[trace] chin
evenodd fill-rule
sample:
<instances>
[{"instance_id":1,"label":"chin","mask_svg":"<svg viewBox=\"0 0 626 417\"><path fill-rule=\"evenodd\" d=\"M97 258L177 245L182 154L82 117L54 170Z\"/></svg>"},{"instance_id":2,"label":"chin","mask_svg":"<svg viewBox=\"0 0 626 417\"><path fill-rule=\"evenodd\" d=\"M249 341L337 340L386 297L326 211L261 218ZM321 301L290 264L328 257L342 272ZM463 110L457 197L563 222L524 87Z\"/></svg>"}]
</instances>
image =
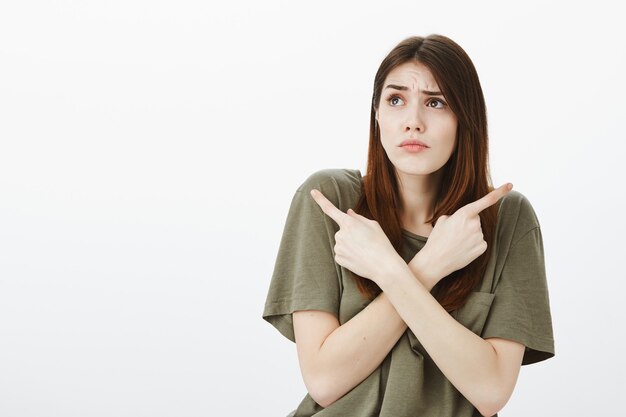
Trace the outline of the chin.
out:
<instances>
[{"instance_id":1,"label":"chin","mask_svg":"<svg viewBox=\"0 0 626 417\"><path fill-rule=\"evenodd\" d=\"M410 169L402 169L396 168L396 170L399 174L406 175L423 176L432 174L435 171L423 169L416 169L418 168Z\"/></svg>"},{"instance_id":2,"label":"chin","mask_svg":"<svg viewBox=\"0 0 626 417\"><path fill-rule=\"evenodd\" d=\"M410 166L408 167L395 165L397 171L403 174L408 175L423 175L421 176L433 174L435 172L439 169L427 166Z\"/></svg>"}]
</instances>

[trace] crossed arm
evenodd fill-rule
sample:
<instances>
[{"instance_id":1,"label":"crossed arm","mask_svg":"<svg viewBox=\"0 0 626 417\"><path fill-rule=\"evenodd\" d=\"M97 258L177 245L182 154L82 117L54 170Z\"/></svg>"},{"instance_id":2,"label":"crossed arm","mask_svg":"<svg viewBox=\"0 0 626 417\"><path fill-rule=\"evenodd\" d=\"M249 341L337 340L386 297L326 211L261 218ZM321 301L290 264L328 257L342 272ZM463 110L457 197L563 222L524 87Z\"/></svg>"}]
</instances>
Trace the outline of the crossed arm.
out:
<instances>
[{"instance_id":1,"label":"crossed arm","mask_svg":"<svg viewBox=\"0 0 626 417\"><path fill-rule=\"evenodd\" d=\"M378 222L357 214L351 208L345 214L317 190L311 190L311 195L323 211L341 227L335 236L335 261L344 267L375 282L383 291L372 308L367 308L342 326L329 312L294 312L294 330L305 384L316 400L326 406L342 396L371 373L382 361L408 326L420 341L435 363L452 384L485 416L492 416L506 404L515 386L523 356L524 344L500 338L483 339L455 320L430 293L428 282L436 283L450 272L462 268L485 251L488 246L481 231L479 213L494 204L513 187L510 183L491 191L483 197L456 210L452 216L444 215L439 217L429 237L428 243L407 265L397 253ZM330 375L340 380L333 385Z\"/></svg>"},{"instance_id":2,"label":"crossed arm","mask_svg":"<svg viewBox=\"0 0 626 417\"><path fill-rule=\"evenodd\" d=\"M430 293L432 286L424 271L426 267L418 255L404 268L393 267L385 273L379 284L383 292L363 310L342 326L331 313L319 311L294 311L294 328L300 364L305 384L311 395L321 406L327 407L361 382L378 367L409 326L433 360L447 378L479 411L484 416L491 416L496 413L508 402L518 377L525 345L510 340L499 338L483 339L455 320L437 301Z\"/></svg>"}]
</instances>

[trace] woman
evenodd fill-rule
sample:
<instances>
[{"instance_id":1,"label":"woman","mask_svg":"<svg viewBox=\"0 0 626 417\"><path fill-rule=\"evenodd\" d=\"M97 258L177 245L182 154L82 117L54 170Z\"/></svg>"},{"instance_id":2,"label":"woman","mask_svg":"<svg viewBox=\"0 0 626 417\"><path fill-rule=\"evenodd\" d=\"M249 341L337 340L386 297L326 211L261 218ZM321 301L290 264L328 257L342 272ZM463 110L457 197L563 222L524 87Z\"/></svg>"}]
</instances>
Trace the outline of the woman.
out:
<instances>
[{"instance_id":1,"label":"woman","mask_svg":"<svg viewBox=\"0 0 626 417\"><path fill-rule=\"evenodd\" d=\"M478 76L472 62L460 46L443 35L408 38L396 46L382 62L375 77L371 115L367 174L351 169L323 169L309 176L296 192L291 203L262 318L296 344L300 367L308 393L290 416L389 416L493 416L506 404L514 389L521 366L554 357L554 341L539 222L528 199L508 183L494 190L490 185L486 109Z\"/></svg>"}]
</instances>

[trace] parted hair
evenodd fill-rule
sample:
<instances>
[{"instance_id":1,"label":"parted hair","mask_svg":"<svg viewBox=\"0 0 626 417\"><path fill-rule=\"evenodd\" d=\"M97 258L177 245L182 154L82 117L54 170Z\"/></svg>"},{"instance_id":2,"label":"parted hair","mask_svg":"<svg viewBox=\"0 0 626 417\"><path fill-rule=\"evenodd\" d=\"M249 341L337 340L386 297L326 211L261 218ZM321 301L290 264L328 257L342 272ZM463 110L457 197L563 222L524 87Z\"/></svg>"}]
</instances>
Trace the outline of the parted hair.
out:
<instances>
[{"instance_id":1,"label":"parted hair","mask_svg":"<svg viewBox=\"0 0 626 417\"><path fill-rule=\"evenodd\" d=\"M366 173L363 177L362 194L353 211L378 222L397 252L401 253L403 242L400 215L402 207L395 169L385 152L380 139L380 132L376 119L384 82L389 72L398 66L410 61L417 61L427 67L433 75L451 110L457 117L456 145L449 159L444 166L433 215L428 221L433 227L440 215L452 215L458 209L481 198L493 190L489 171L486 105L476 69L466 52L456 43L447 37L437 34L424 37L416 36L407 38L394 47L380 64L374 80L370 121L370 131ZM486 270L494 240L499 202L479 213L484 240L488 243L488 249L465 267L441 279L433 289L433 295L448 313L462 306L470 294L480 282ZM381 291L377 284L350 271L362 295L368 299L376 297Z\"/></svg>"}]
</instances>

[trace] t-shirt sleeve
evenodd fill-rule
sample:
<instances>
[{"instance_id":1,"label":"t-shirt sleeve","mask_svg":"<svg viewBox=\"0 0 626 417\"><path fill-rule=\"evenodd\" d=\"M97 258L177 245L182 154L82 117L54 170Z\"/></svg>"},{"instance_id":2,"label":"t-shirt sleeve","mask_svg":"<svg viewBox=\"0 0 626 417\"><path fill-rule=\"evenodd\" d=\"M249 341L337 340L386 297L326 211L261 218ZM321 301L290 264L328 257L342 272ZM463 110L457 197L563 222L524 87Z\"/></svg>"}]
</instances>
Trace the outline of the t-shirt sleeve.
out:
<instances>
[{"instance_id":1,"label":"t-shirt sleeve","mask_svg":"<svg viewBox=\"0 0 626 417\"><path fill-rule=\"evenodd\" d=\"M527 199L523 198L520 216L526 216L526 219L518 219L518 225L524 225L520 234L516 235L509 249L495 292L495 296L482 333L482 338L497 337L518 341L526 346L521 365L536 363L553 357L555 353L551 314L544 259L544 250L541 230L533 209Z\"/></svg>"},{"instance_id":2,"label":"t-shirt sleeve","mask_svg":"<svg viewBox=\"0 0 626 417\"><path fill-rule=\"evenodd\" d=\"M292 313L297 310L321 310L329 312L338 317L341 293L340 267L334 260L335 233L340 229L333 219L325 214L310 194L312 187L319 190L338 208L338 190L336 181L324 174L324 171L319 171L309 177L296 191L291 202L279 247L262 317L290 340L295 342Z\"/></svg>"}]
</instances>

